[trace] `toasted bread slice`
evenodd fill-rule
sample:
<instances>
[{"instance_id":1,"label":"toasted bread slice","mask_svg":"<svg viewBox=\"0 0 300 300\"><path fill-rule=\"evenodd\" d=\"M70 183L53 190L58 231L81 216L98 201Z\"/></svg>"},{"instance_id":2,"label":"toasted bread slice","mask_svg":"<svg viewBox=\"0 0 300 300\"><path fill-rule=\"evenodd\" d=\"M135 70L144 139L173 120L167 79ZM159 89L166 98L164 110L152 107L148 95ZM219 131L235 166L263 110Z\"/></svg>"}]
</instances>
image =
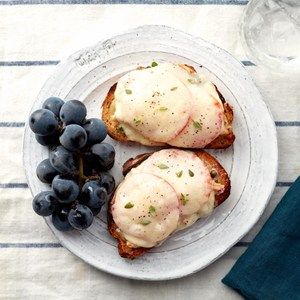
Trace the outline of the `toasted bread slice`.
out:
<instances>
[{"instance_id":1,"label":"toasted bread slice","mask_svg":"<svg viewBox=\"0 0 300 300\"><path fill-rule=\"evenodd\" d=\"M224 186L224 188L217 193L215 197L215 207L219 205L223 202L229 197L231 188L229 176L225 170L215 158L206 152L202 150L196 150L192 152L194 152L204 163L209 170L212 177L216 182ZM151 248L134 247L123 238L114 221L111 212L111 208L115 200L115 196L113 194L109 203L108 212L108 229L110 233L118 242L118 249L120 256L125 258L132 259L136 258L142 255ZM136 167L153 154L151 153L145 153L130 159L124 163L123 168L123 175L125 176L131 169Z\"/></svg>"},{"instance_id":2,"label":"toasted bread slice","mask_svg":"<svg viewBox=\"0 0 300 300\"><path fill-rule=\"evenodd\" d=\"M119 123L114 117L115 107L114 94L116 89L117 83L110 88L110 89L102 105L102 119L106 125L108 132L110 137L121 142L130 142ZM233 117L233 112L232 108L226 101L222 95L219 91L216 86L215 86L219 96L223 104L225 117L225 124L226 132L218 137L209 144L204 147L207 149L223 149L227 148L232 145L235 139L235 136L232 129ZM195 73L196 71L192 66L184 65L180 65L190 73Z\"/></svg>"}]
</instances>

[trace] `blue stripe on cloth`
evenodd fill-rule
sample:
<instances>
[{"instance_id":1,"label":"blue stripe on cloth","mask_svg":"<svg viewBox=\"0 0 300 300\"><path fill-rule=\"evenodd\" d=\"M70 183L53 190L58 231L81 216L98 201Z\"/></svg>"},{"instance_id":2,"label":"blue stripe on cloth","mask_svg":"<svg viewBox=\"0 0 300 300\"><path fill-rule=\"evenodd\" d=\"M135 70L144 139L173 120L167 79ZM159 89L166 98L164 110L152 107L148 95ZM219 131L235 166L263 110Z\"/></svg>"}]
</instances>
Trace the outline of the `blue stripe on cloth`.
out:
<instances>
[{"instance_id":1,"label":"blue stripe on cloth","mask_svg":"<svg viewBox=\"0 0 300 300\"><path fill-rule=\"evenodd\" d=\"M19 127L24 127L25 125L25 123L23 122L0 122L0 128L3 127L10 127L14 128Z\"/></svg>"},{"instance_id":2,"label":"blue stripe on cloth","mask_svg":"<svg viewBox=\"0 0 300 300\"><path fill-rule=\"evenodd\" d=\"M60 62L57 60L42 60L40 61L0 61L0 66L41 66L56 65Z\"/></svg>"},{"instance_id":3,"label":"blue stripe on cloth","mask_svg":"<svg viewBox=\"0 0 300 300\"><path fill-rule=\"evenodd\" d=\"M61 244L57 243L0 243L0 248L59 248L63 247ZM235 247L247 247L252 243L250 242L238 242L238 243L233 246Z\"/></svg>"},{"instance_id":4,"label":"blue stripe on cloth","mask_svg":"<svg viewBox=\"0 0 300 300\"><path fill-rule=\"evenodd\" d=\"M0 183L0 188L7 189L11 189L24 188L28 188L28 184L26 183Z\"/></svg>"},{"instance_id":5,"label":"blue stripe on cloth","mask_svg":"<svg viewBox=\"0 0 300 300\"><path fill-rule=\"evenodd\" d=\"M18 66L41 66L56 65L61 61L57 60L49 60L43 61L45 60L41 60L39 61L0 61L0 67ZM245 66L256 66L253 62L246 60L240 62Z\"/></svg>"},{"instance_id":6,"label":"blue stripe on cloth","mask_svg":"<svg viewBox=\"0 0 300 300\"><path fill-rule=\"evenodd\" d=\"M277 182L276 185L276 187L289 187L294 183L292 182Z\"/></svg>"},{"instance_id":7,"label":"blue stripe on cloth","mask_svg":"<svg viewBox=\"0 0 300 300\"><path fill-rule=\"evenodd\" d=\"M48 1L42 0L1 0L0 5L21 5L44 4L62 4L60 5L69 4L69 5L76 4L153 4L174 5L232 5L246 5L248 2L248 0L46 0Z\"/></svg>"},{"instance_id":8,"label":"blue stripe on cloth","mask_svg":"<svg viewBox=\"0 0 300 300\"><path fill-rule=\"evenodd\" d=\"M244 60L240 62L245 66L257 66L252 62L247 60Z\"/></svg>"},{"instance_id":9,"label":"blue stripe on cloth","mask_svg":"<svg viewBox=\"0 0 300 300\"><path fill-rule=\"evenodd\" d=\"M62 246L61 244L57 243L0 243L0 248L61 248Z\"/></svg>"},{"instance_id":10,"label":"blue stripe on cloth","mask_svg":"<svg viewBox=\"0 0 300 300\"><path fill-rule=\"evenodd\" d=\"M300 121L275 121L276 126L281 127L286 127L290 126L295 127L293 126L298 127L300 126Z\"/></svg>"},{"instance_id":11,"label":"blue stripe on cloth","mask_svg":"<svg viewBox=\"0 0 300 300\"><path fill-rule=\"evenodd\" d=\"M11 189L24 188L28 188L28 184L26 183L0 183L0 188L7 189ZM276 185L276 187L289 187L291 186L293 182L277 182Z\"/></svg>"}]
</instances>

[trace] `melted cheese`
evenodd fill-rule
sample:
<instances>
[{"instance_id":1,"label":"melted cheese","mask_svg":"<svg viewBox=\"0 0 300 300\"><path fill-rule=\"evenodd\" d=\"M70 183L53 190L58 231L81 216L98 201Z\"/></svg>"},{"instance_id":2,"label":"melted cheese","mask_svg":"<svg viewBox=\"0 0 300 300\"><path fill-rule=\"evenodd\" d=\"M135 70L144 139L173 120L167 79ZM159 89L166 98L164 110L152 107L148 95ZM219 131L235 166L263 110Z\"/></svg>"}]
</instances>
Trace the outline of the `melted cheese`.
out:
<instances>
[{"instance_id":1,"label":"melted cheese","mask_svg":"<svg viewBox=\"0 0 300 300\"><path fill-rule=\"evenodd\" d=\"M155 67L151 68L141 69L132 71L121 77L117 85L115 93L115 111L114 116L124 128L125 133L130 140L139 142L146 145L156 145L156 143L164 143L180 147L191 147L198 148L203 147L212 141L222 133L224 122L224 111L222 103L213 84L207 80L204 76L199 77L196 73L191 73L189 69L179 65L168 63L162 63Z\"/></svg>"},{"instance_id":2,"label":"melted cheese","mask_svg":"<svg viewBox=\"0 0 300 300\"><path fill-rule=\"evenodd\" d=\"M125 239L131 244L149 248L155 246L167 238L170 234L176 230L179 217L178 201L176 193L172 187L163 179L151 174L141 173L127 177L118 188L115 195L115 201L112 207L112 214L115 222Z\"/></svg>"},{"instance_id":3,"label":"melted cheese","mask_svg":"<svg viewBox=\"0 0 300 300\"><path fill-rule=\"evenodd\" d=\"M179 147L200 148L204 147L218 137L222 131L224 122L224 111L222 103L217 94L214 85L210 82L202 80L200 84L194 84L190 86L195 101L191 115L188 123L182 131L172 140L167 143L171 145Z\"/></svg>"},{"instance_id":4,"label":"melted cheese","mask_svg":"<svg viewBox=\"0 0 300 300\"><path fill-rule=\"evenodd\" d=\"M191 95L189 91L185 86L176 76L175 68L168 64L163 64L158 67L132 71L123 76L118 82L115 93L115 102L116 108L115 113L115 117L119 122L124 123L132 127L146 138L156 142L165 142L172 139L184 128L188 121L191 111L191 103L190 105Z\"/></svg>"},{"instance_id":5,"label":"melted cheese","mask_svg":"<svg viewBox=\"0 0 300 300\"><path fill-rule=\"evenodd\" d=\"M128 139L132 141L136 141L144 145L149 146L162 146L165 144L163 143L162 143L151 141L143 136L143 135L136 130L130 126L126 124L122 124L122 127Z\"/></svg>"},{"instance_id":6,"label":"melted cheese","mask_svg":"<svg viewBox=\"0 0 300 300\"><path fill-rule=\"evenodd\" d=\"M203 163L193 152L174 149L169 149L165 150L162 150L153 154L145 161L136 168L132 170L133 175L142 172L146 172L157 176L164 179L166 181L175 189L179 201L180 213L180 227L184 228L185 224L190 225L194 223L199 218L208 215L213 210L214 204L214 198L213 181L208 170Z\"/></svg>"},{"instance_id":7,"label":"melted cheese","mask_svg":"<svg viewBox=\"0 0 300 300\"><path fill-rule=\"evenodd\" d=\"M112 214L117 225L126 240L136 246L151 247L158 245L172 233L177 230L180 230L192 225L195 221L202 217L209 215L212 211L214 207L215 197L215 191L224 187L222 186L216 186L203 162L192 152L175 149L166 149L154 153L137 167L132 169L126 176L124 181L116 191ZM152 222L145 226L139 224L141 218L145 218ZM134 203L134 207L125 210L124 206L129 202ZM155 210L155 214L149 214L149 206L153 206Z\"/></svg>"}]
</instances>

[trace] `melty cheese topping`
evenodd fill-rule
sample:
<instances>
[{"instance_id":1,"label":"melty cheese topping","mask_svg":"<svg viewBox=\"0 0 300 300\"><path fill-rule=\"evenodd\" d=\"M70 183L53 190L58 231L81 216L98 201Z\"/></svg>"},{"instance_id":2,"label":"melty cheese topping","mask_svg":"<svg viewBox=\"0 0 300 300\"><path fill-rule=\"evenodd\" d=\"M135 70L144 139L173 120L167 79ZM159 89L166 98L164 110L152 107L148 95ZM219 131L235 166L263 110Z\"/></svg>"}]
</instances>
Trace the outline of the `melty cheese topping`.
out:
<instances>
[{"instance_id":1,"label":"melty cheese topping","mask_svg":"<svg viewBox=\"0 0 300 300\"><path fill-rule=\"evenodd\" d=\"M138 174L129 176L121 183L116 192L112 211L113 219L126 240L134 245L142 247L152 247L167 238L170 234L176 230L179 217L179 211L177 195L173 188L163 179L151 174L140 173Z\"/></svg>"},{"instance_id":2,"label":"melty cheese topping","mask_svg":"<svg viewBox=\"0 0 300 300\"><path fill-rule=\"evenodd\" d=\"M224 126L224 108L216 90L213 84L206 79L204 75L199 76L183 65L179 65L170 63L161 63L155 67L135 70L126 74L118 81L115 93L115 111L114 116L121 125L129 139L147 145L155 145L155 143L163 143L181 147L191 147L198 148L203 147L212 141L221 134Z\"/></svg>"},{"instance_id":3,"label":"melty cheese topping","mask_svg":"<svg viewBox=\"0 0 300 300\"><path fill-rule=\"evenodd\" d=\"M193 152L174 149L166 149L154 153L137 167L132 169L126 176L124 180L116 191L114 204L112 206L112 212L113 218L124 238L135 246L148 247L152 247L159 244L175 231L183 229L191 225L200 218L208 215L213 211L215 199L215 192L223 187L222 185L216 186L210 175L209 171L204 164ZM141 220L146 220L147 225L141 225ZM126 205L132 208L125 208Z\"/></svg>"}]
</instances>

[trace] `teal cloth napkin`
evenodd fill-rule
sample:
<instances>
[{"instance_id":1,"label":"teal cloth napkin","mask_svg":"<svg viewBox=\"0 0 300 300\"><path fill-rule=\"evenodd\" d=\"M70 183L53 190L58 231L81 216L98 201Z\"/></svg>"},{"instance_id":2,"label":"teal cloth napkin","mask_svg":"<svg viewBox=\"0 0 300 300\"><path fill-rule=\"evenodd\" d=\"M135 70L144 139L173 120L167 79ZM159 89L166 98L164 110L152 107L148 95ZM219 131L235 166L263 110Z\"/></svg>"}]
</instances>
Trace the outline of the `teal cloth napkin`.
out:
<instances>
[{"instance_id":1,"label":"teal cloth napkin","mask_svg":"<svg viewBox=\"0 0 300 300\"><path fill-rule=\"evenodd\" d=\"M222 282L230 287L234 289L247 299L269 300L289 300L300 299L300 177L299 177L290 188L279 203L271 216L244 254L239 258L229 273L223 278Z\"/></svg>"}]
</instances>

